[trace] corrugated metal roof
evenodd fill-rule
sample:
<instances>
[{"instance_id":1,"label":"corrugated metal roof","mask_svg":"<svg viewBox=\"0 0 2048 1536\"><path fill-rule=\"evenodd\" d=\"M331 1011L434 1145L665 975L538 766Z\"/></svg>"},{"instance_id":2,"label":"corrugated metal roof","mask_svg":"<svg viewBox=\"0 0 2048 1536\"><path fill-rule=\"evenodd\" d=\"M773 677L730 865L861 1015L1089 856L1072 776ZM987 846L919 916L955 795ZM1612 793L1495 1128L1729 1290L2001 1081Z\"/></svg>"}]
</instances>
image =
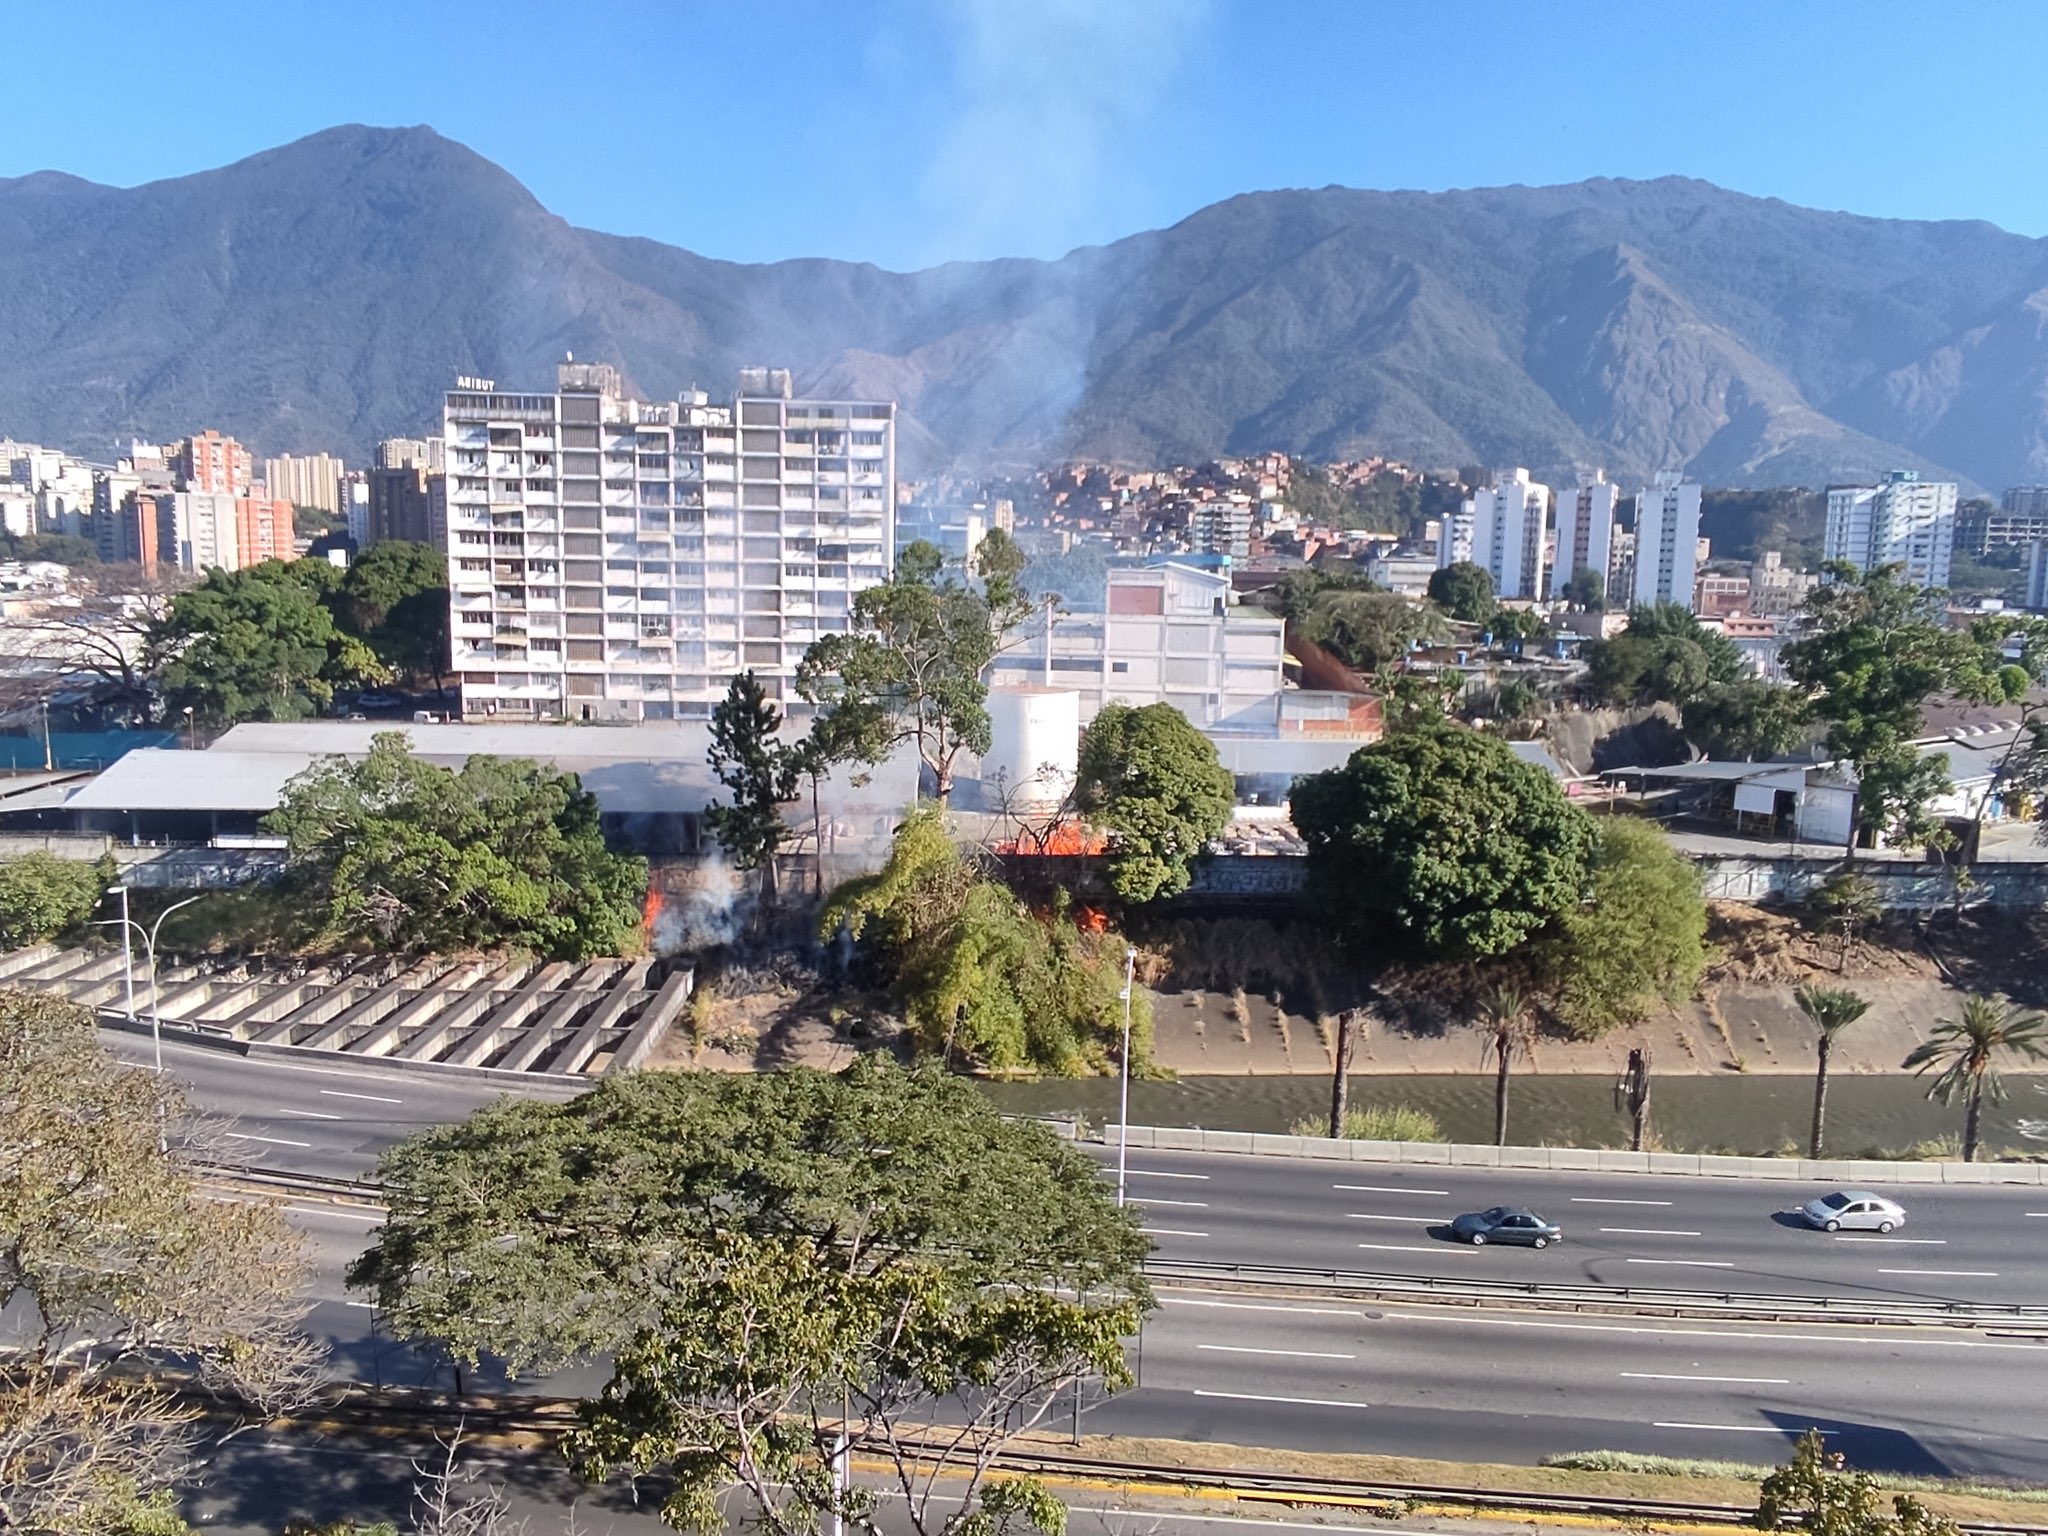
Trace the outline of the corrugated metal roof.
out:
<instances>
[{"instance_id":1,"label":"corrugated metal roof","mask_svg":"<svg viewBox=\"0 0 2048 1536\"><path fill-rule=\"evenodd\" d=\"M74 793L64 804L67 810L150 811L212 810L266 812L278 806L285 784L313 761L314 754L305 753L141 748L131 751Z\"/></svg>"}]
</instances>

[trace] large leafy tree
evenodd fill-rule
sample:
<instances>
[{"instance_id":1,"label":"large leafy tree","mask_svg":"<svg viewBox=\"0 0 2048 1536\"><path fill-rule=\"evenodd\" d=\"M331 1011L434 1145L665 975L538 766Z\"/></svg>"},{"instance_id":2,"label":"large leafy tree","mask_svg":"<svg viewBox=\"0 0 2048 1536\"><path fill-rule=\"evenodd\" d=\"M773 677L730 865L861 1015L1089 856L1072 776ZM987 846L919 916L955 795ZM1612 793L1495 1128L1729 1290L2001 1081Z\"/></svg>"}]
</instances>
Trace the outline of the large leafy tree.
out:
<instances>
[{"instance_id":1,"label":"large leafy tree","mask_svg":"<svg viewBox=\"0 0 2048 1536\"><path fill-rule=\"evenodd\" d=\"M794 798L803 764L794 745L778 738L783 716L751 671L732 677L725 698L714 708L710 726L709 764L732 797L730 803L714 801L706 810L706 819L725 854L739 870L762 869L764 888L773 892L775 855L791 833L781 807Z\"/></svg>"},{"instance_id":2,"label":"large leafy tree","mask_svg":"<svg viewBox=\"0 0 2048 1536\"><path fill-rule=\"evenodd\" d=\"M1227 826L1235 801L1233 778L1220 763L1214 744L1172 706L1163 703L1137 707L1112 703L1100 712L1081 735L1074 800L1081 814L1112 833L1106 873L1121 899L1139 904L1186 890L1193 865L1209 842Z\"/></svg>"},{"instance_id":3,"label":"large leafy tree","mask_svg":"<svg viewBox=\"0 0 2048 1536\"><path fill-rule=\"evenodd\" d=\"M175 595L164 618L152 628L146 649L150 666L159 674L173 708L191 707L206 722L223 725L246 719L293 720L317 714L330 704L336 686L383 677L387 671L364 642L336 626L326 601L341 576L323 561L269 562L235 571L213 570L199 586Z\"/></svg>"},{"instance_id":4,"label":"large leafy tree","mask_svg":"<svg viewBox=\"0 0 2048 1536\"><path fill-rule=\"evenodd\" d=\"M1961 1157L1973 1162L1980 1144L1981 1108L1987 1093L1995 1102L2003 1097L2003 1083L1996 1070L2002 1056L2030 1062L2048 1059L2048 1018L2022 1012L2003 999L1974 994L1966 997L1957 1018L1937 1021L1927 1040L1907 1055L1902 1065L1922 1076L1934 1072L1927 1096L1948 1105L1961 1097L1966 1105Z\"/></svg>"},{"instance_id":5,"label":"large leafy tree","mask_svg":"<svg viewBox=\"0 0 2048 1536\"><path fill-rule=\"evenodd\" d=\"M1539 956L1559 1013L1575 1032L1590 1037L1645 1017L1659 1002L1676 1004L1692 994L1705 967L1707 914L1697 867L1675 849L1654 824L1628 817L1599 817L1584 898L1568 907L1541 943Z\"/></svg>"},{"instance_id":6,"label":"large leafy tree","mask_svg":"<svg viewBox=\"0 0 2048 1536\"><path fill-rule=\"evenodd\" d=\"M1922 709L1930 698L1946 695L1979 700L2000 699L2027 680L2006 675L2001 650L2008 626L1993 620L1960 632L1945 627L1945 592L1908 583L1896 565L1860 573L1852 566L1835 562L1826 567L1828 579L1807 601L1810 634L1783 650L1786 674L1809 695L1811 713L1826 724L1827 749L1854 771L1858 788L1857 815L1847 843L1852 851L1863 828L1905 847L1926 843L1939 831L1927 805L1948 784L1946 756L1922 754L1912 743L1923 732Z\"/></svg>"},{"instance_id":7,"label":"large leafy tree","mask_svg":"<svg viewBox=\"0 0 2048 1536\"><path fill-rule=\"evenodd\" d=\"M1739 650L1726 636L1704 627L1683 603L1663 603L1632 609L1626 630L1587 649L1587 686L1601 699L1620 705L1644 705L1661 701L1683 707L1716 687L1736 684L1746 676Z\"/></svg>"},{"instance_id":8,"label":"large leafy tree","mask_svg":"<svg viewBox=\"0 0 2048 1536\"><path fill-rule=\"evenodd\" d=\"M986 754L992 743L986 672L1035 606L1021 579L1026 562L1016 543L998 529L983 539L964 572L950 568L938 547L920 540L900 552L892 578L856 595L850 632L822 636L809 647L798 671L798 693L830 717L846 713L853 728L830 727L834 739L857 744L876 762L897 742L913 741L938 798L948 799L959 753Z\"/></svg>"},{"instance_id":9,"label":"large leafy tree","mask_svg":"<svg viewBox=\"0 0 2048 1536\"><path fill-rule=\"evenodd\" d=\"M1821 1431L1809 1428L1800 1438L1790 1462L1764 1479L1752 1524L1764 1531L1797 1530L1809 1536L1962 1536L1954 1522L1934 1514L1910 1494L1893 1494L1890 1514L1884 1512L1879 1484L1869 1473L1848 1470L1844 1456L1827 1450Z\"/></svg>"},{"instance_id":10,"label":"large leafy tree","mask_svg":"<svg viewBox=\"0 0 2048 1536\"><path fill-rule=\"evenodd\" d=\"M1349 590L1325 591L1306 604L1293 627L1298 637L1325 648L1354 670L1371 672L1406 654L1412 641L1437 642L1449 634L1441 614L1393 592Z\"/></svg>"},{"instance_id":11,"label":"large leafy tree","mask_svg":"<svg viewBox=\"0 0 2048 1536\"><path fill-rule=\"evenodd\" d=\"M147 656L150 633L166 618L174 595L191 584L191 577L177 570L150 573L135 565L102 565L82 577L90 589L77 593L75 602L9 618L14 651L25 660L0 677L0 709L11 710L76 697L81 680L93 685L93 703L121 720L139 723L153 718L156 708Z\"/></svg>"},{"instance_id":12,"label":"large leafy tree","mask_svg":"<svg viewBox=\"0 0 2048 1536\"><path fill-rule=\"evenodd\" d=\"M1808 1157L1817 1160L1823 1156L1826 1102L1832 1046L1840 1033L1863 1016L1869 1005L1868 1000L1851 990L1808 984L1795 990L1794 1001L1799 1010L1817 1029L1816 1079Z\"/></svg>"},{"instance_id":13,"label":"large leafy tree","mask_svg":"<svg viewBox=\"0 0 2048 1536\"><path fill-rule=\"evenodd\" d=\"M1504 742L1465 727L1441 722L1421 724L1356 752L1343 767L1298 780L1292 798L1293 820L1308 844L1310 889L1334 919L1362 927L1377 917L1391 919L1434 953L1454 957L1494 956L1509 951L1564 913L1579 899L1593 840L1593 825L1545 771L1520 761Z\"/></svg>"},{"instance_id":14,"label":"large leafy tree","mask_svg":"<svg viewBox=\"0 0 2048 1536\"><path fill-rule=\"evenodd\" d=\"M1427 590L1430 600L1451 617L1463 622L1483 624L1494 615L1496 604L1495 587L1489 571L1474 562L1460 561L1441 568L1430 576Z\"/></svg>"},{"instance_id":15,"label":"large leafy tree","mask_svg":"<svg viewBox=\"0 0 2048 1536\"><path fill-rule=\"evenodd\" d=\"M111 855L95 863L62 858L38 851L0 861L0 949L11 949L46 940L80 927L89 917L117 872Z\"/></svg>"},{"instance_id":16,"label":"large leafy tree","mask_svg":"<svg viewBox=\"0 0 2048 1536\"><path fill-rule=\"evenodd\" d=\"M403 732L383 732L364 760L324 757L292 781L265 826L287 839L287 878L325 911L329 937L339 942L418 950L519 945L560 960L619 953L635 940L647 878L644 860L611 854L604 845L596 802L573 774L560 773L529 760L474 756L456 771L414 757Z\"/></svg>"},{"instance_id":17,"label":"large leafy tree","mask_svg":"<svg viewBox=\"0 0 2048 1536\"><path fill-rule=\"evenodd\" d=\"M331 597L331 606L345 628L368 643L382 661L396 673L413 677L432 677L438 685L449 664L449 590L446 552L424 543L388 539L370 546L348 567Z\"/></svg>"},{"instance_id":18,"label":"large leafy tree","mask_svg":"<svg viewBox=\"0 0 2048 1536\"><path fill-rule=\"evenodd\" d=\"M980 876L948 837L936 807L922 806L904 820L881 871L848 882L833 892L822 914L820 934L829 940L844 928L900 998L919 1047L941 1059L994 1069L1029 1067L1060 1076L1105 1068L1122 1034L1124 942L1114 931L1081 929L1060 902L1049 912L1032 911L1004 884ZM1146 1054L1150 1014L1141 991L1131 999L1134 1059Z\"/></svg>"},{"instance_id":19,"label":"large leafy tree","mask_svg":"<svg viewBox=\"0 0 2048 1536\"><path fill-rule=\"evenodd\" d=\"M1809 729L1806 698L1800 690L1757 678L1744 678L1731 682L1713 682L1683 704L1682 727L1687 740L1708 758L1736 761L1770 760L1787 752L1804 739Z\"/></svg>"},{"instance_id":20,"label":"large leafy tree","mask_svg":"<svg viewBox=\"0 0 2048 1536\"><path fill-rule=\"evenodd\" d=\"M776 1536L807 1536L833 1514L860 1524L874 1512L872 1492L835 1486L829 1469L842 1429L890 1465L899 1509L918 1532L993 1530L1012 1520L1055 1531L1060 1511L1040 1489L983 1483L996 1452L1046 1418L1080 1378L1126 1381L1122 1343L1150 1301L1139 1267L1149 1245L1132 1213L1118 1209L1091 1161L1038 1125L1006 1121L967 1082L867 1058L840 1074L644 1074L612 1081L569 1103L507 1100L393 1149L379 1167L390 1217L351 1279L374 1290L387 1322L472 1362L494 1355L521 1373L610 1356L611 1378L568 1441L572 1461L593 1476L621 1467L673 1478L663 1516L681 1530L722 1531L719 1495L737 1484Z\"/></svg>"},{"instance_id":21,"label":"large leafy tree","mask_svg":"<svg viewBox=\"0 0 2048 1536\"><path fill-rule=\"evenodd\" d=\"M315 1380L319 1354L299 1330L305 1274L298 1240L270 1205L209 1198L187 1158L196 1129L170 1080L116 1062L98 1045L90 1011L48 996L0 991L0 1300L11 1320L0 1348L0 1529L102 1536L182 1528L169 1513L167 1488L186 1470L202 1430L202 1400L176 1390L181 1385L220 1396L231 1429L235 1413L252 1407L259 1418L304 1402Z\"/></svg>"}]
</instances>

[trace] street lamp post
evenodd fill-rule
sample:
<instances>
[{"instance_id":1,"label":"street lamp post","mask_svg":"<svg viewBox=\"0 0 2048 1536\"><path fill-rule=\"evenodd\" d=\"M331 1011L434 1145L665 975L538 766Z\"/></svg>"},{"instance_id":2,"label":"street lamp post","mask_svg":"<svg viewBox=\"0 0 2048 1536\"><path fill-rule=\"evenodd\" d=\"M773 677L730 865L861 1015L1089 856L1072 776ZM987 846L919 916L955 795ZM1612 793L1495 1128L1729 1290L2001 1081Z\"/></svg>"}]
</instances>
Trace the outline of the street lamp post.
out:
<instances>
[{"instance_id":1,"label":"street lamp post","mask_svg":"<svg viewBox=\"0 0 2048 1536\"><path fill-rule=\"evenodd\" d=\"M134 988L131 934L140 934L143 940L150 987L150 1017L156 1070L160 1075L163 1071L160 1011L158 1005L160 993L155 956L155 946L163 921L173 912L203 899L203 895L186 898L164 909L148 929L129 917L129 887L125 884L109 888L108 894L119 894L122 901L122 916L98 925L122 928L127 997L127 1018L135 1020Z\"/></svg>"},{"instance_id":2,"label":"street lamp post","mask_svg":"<svg viewBox=\"0 0 2048 1536\"><path fill-rule=\"evenodd\" d=\"M152 1033L156 1043L158 1070L162 1071L159 1002L160 992L156 960L156 941L164 920L173 912L203 899L203 894L181 900L165 908L157 917L146 935L146 959L149 975Z\"/></svg>"},{"instance_id":3,"label":"street lamp post","mask_svg":"<svg viewBox=\"0 0 2048 1536\"><path fill-rule=\"evenodd\" d=\"M1121 1057L1117 1181L1117 1204L1121 1209L1126 1203L1129 1092L1130 1088L1130 1060L1135 959L1137 954L1135 947L1127 946L1125 982L1120 995L1124 1005L1124 1015Z\"/></svg>"}]
</instances>

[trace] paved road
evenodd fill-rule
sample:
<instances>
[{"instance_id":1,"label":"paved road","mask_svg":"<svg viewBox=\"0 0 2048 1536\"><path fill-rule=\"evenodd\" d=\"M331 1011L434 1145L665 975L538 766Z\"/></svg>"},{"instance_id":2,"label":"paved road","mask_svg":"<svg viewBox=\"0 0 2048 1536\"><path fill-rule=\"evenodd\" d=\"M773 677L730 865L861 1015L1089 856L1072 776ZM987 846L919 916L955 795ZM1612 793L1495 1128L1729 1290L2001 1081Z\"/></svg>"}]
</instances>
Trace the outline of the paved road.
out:
<instances>
[{"instance_id":1,"label":"paved road","mask_svg":"<svg viewBox=\"0 0 2048 1536\"><path fill-rule=\"evenodd\" d=\"M2048 1304L2048 1187L1909 1186L1886 1191L1908 1207L1909 1225L1889 1236L1814 1233L1788 1213L1818 1188L1782 1181L1470 1169L1134 1150L1128 1184L1165 1259L1435 1275L1484 1275L1617 1286ZM256 1166L367 1179L381 1149L425 1126L458 1119L505 1093L502 1087L405 1069L245 1058L215 1049L170 1043L165 1058L201 1108L236 1116L236 1146ZM1543 1253L1452 1244L1438 1230L1452 1215L1497 1203L1527 1203L1564 1225L1569 1241ZM149 1040L111 1031L101 1037L129 1060L148 1060ZM560 1096L569 1090L542 1083L527 1090ZM1110 1167L1114 1148L1091 1148Z\"/></svg>"},{"instance_id":2,"label":"paved road","mask_svg":"<svg viewBox=\"0 0 2048 1536\"><path fill-rule=\"evenodd\" d=\"M2029 1338L2006 1331L1732 1323L1246 1297L1168 1288L1134 1348L1138 1388L1083 1408L1086 1431L1291 1448L1530 1463L1566 1451L1607 1448L1771 1463L1804 1428L1821 1426L1857 1465L1916 1473L2048 1480L2048 1448L2034 1415L2013 1410L2035 1401L2048 1358L2048 1330ZM385 1384L454 1385L449 1368L383 1336L369 1307L344 1289L339 1276L375 1218L311 1201L293 1201L291 1218L313 1237L317 1273L312 1327L333 1341L339 1373ZM565 1395L593 1394L606 1379L603 1367L584 1367L535 1383L473 1378L467 1385Z\"/></svg>"},{"instance_id":3,"label":"paved road","mask_svg":"<svg viewBox=\"0 0 2048 1536\"><path fill-rule=\"evenodd\" d=\"M1783 1181L1474 1169L1133 1150L1127 1187L1165 1259L1430 1275L1473 1275L1617 1286L2048 1304L2048 1187L1913 1186L1882 1190L1907 1206L1909 1223L1889 1236L1813 1232L1789 1213L1821 1188ZM1564 1226L1568 1241L1542 1252L1493 1246L1478 1250L1448 1241L1442 1225L1459 1213L1502 1203L1529 1205ZM1109 1173L1115 1149L1096 1148Z\"/></svg>"}]
</instances>

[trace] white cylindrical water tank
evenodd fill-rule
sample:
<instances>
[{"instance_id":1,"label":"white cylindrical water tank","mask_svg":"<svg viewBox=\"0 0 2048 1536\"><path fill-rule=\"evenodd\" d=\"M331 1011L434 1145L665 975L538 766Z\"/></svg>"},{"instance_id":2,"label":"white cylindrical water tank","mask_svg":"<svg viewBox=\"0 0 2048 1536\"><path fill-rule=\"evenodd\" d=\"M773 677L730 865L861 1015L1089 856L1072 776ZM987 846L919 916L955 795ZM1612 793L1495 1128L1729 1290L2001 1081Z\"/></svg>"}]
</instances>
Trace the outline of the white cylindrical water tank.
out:
<instances>
[{"instance_id":1,"label":"white cylindrical water tank","mask_svg":"<svg viewBox=\"0 0 2048 1536\"><path fill-rule=\"evenodd\" d=\"M992 730L992 747L982 763L983 792L989 800L1017 809L1043 808L1059 803L1072 786L1077 768L1081 698L1076 691L1038 686L1001 686L990 689L988 701Z\"/></svg>"}]
</instances>

